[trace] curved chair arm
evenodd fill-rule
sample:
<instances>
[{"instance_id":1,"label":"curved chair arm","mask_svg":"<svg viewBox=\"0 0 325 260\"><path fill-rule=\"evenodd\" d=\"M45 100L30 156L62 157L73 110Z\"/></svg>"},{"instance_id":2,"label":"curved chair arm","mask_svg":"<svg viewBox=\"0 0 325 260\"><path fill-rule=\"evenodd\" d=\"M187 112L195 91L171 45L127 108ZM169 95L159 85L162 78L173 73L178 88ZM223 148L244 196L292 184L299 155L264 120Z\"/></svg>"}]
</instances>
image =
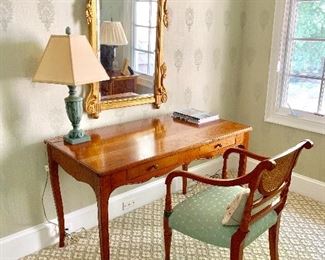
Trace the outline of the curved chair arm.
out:
<instances>
[{"instance_id":1,"label":"curved chair arm","mask_svg":"<svg viewBox=\"0 0 325 260\"><path fill-rule=\"evenodd\" d=\"M243 155L251 158L254 159L261 161L269 159L269 157L262 156L248 151L248 150L241 148L229 148L224 152L223 157L224 159L228 159L229 155L232 153L237 153L241 155Z\"/></svg>"},{"instance_id":2,"label":"curved chair arm","mask_svg":"<svg viewBox=\"0 0 325 260\"><path fill-rule=\"evenodd\" d=\"M223 159L222 178L225 179L227 178L227 161L230 154L235 153L239 154L240 155L239 159L238 172L238 176L246 175L245 174L247 158L248 157L261 161L269 159L268 157L258 155L254 153L248 151L240 146L241 147L235 148L230 148L225 151L223 155Z\"/></svg>"}]
</instances>

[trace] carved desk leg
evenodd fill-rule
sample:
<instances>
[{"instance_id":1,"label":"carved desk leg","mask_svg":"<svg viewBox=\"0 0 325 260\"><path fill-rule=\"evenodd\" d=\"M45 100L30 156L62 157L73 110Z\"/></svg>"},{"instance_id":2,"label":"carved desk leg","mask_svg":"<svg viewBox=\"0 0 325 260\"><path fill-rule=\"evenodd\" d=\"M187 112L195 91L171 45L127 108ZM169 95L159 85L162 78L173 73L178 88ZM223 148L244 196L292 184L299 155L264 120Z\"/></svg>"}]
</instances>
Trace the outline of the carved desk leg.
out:
<instances>
[{"instance_id":1,"label":"carved desk leg","mask_svg":"<svg viewBox=\"0 0 325 260\"><path fill-rule=\"evenodd\" d=\"M183 183L182 187L182 191L184 195L187 193L187 178L183 177L182 178L182 183ZM188 171L188 168L189 164L185 163L187 164L183 164L182 166L182 170L187 171Z\"/></svg>"},{"instance_id":2,"label":"carved desk leg","mask_svg":"<svg viewBox=\"0 0 325 260\"><path fill-rule=\"evenodd\" d=\"M51 157L51 153L48 149L48 155L49 171L52 190L56 208L58 220L59 230L59 247L64 247L65 231L64 217L63 206L62 197L61 195L59 179L58 170L58 165Z\"/></svg>"},{"instance_id":3,"label":"carved desk leg","mask_svg":"<svg viewBox=\"0 0 325 260\"><path fill-rule=\"evenodd\" d=\"M109 240L109 217L108 202L111 191L109 185L105 180L101 179L99 182L99 185L100 186L96 187L96 193L98 212L98 224L100 243L101 260L106 260L110 259Z\"/></svg>"}]
</instances>

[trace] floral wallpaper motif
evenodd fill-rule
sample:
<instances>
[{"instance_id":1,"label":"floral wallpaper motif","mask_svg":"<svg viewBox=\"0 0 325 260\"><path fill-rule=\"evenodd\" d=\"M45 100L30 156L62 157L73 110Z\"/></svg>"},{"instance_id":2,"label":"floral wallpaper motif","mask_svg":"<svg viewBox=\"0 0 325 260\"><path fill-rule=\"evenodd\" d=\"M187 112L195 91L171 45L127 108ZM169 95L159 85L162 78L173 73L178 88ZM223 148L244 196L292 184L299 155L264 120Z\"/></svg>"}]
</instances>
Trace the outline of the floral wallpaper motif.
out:
<instances>
[{"instance_id":1,"label":"floral wallpaper motif","mask_svg":"<svg viewBox=\"0 0 325 260\"><path fill-rule=\"evenodd\" d=\"M204 103L205 103L207 104L211 95L211 90L209 84L206 84L204 88L203 99Z\"/></svg>"},{"instance_id":2,"label":"floral wallpaper motif","mask_svg":"<svg viewBox=\"0 0 325 260\"><path fill-rule=\"evenodd\" d=\"M2 29L2 30L7 31L8 27L8 25L11 21L13 18L13 11L12 2L9 0L0 0L0 22Z\"/></svg>"},{"instance_id":3,"label":"floral wallpaper motif","mask_svg":"<svg viewBox=\"0 0 325 260\"><path fill-rule=\"evenodd\" d=\"M53 4L52 0L39 0L38 3L38 12L40 21L43 23L47 31L50 31L50 28L54 21L55 13L54 5Z\"/></svg>"},{"instance_id":4,"label":"floral wallpaper motif","mask_svg":"<svg viewBox=\"0 0 325 260\"><path fill-rule=\"evenodd\" d=\"M224 17L224 25L227 30L229 26L230 26L231 20L231 13L228 9L226 12L225 10Z\"/></svg>"},{"instance_id":5,"label":"floral wallpaper motif","mask_svg":"<svg viewBox=\"0 0 325 260\"><path fill-rule=\"evenodd\" d=\"M186 9L185 16L185 22L188 28L189 33L190 32L192 25L193 27L194 19L194 10L190 7Z\"/></svg>"},{"instance_id":6,"label":"floral wallpaper motif","mask_svg":"<svg viewBox=\"0 0 325 260\"><path fill-rule=\"evenodd\" d=\"M185 90L184 95L185 103L186 107L190 107L192 99L192 92L191 88L187 87Z\"/></svg>"},{"instance_id":7,"label":"floral wallpaper motif","mask_svg":"<svg viewBox=\"0 0 325 260\"><path fill-rule=\"evenodd\" d=\"M255 59L256 54L256 50L255 48L250 46L250 48L249 46L246 50L246 56L245 54L246 61L249 67L250 66L251 66Z\"/></svg>"},{"instance_id":8,"label":"floral wallpaper motif","mask_svg":"<svg viewBox=\"0 0 325 260\"><path fill-rule=\"evenodd\" d=\"M206 12L205 18L205 22L208 30L209 31L213 23L213 13L211 9L208 9Z\"/></svg>"},{"instance_id":9,"label":"floral wallpaper motif","mask_svg":"<svg viewBox=\"0 0 325 260\"><path fill-rule=\"evenodd\" d=\"M247 15L245 11L242 11L240 15L240 21L241 29L245 29L244 28L247 22Z\"/></svg>"},{"instance_id":10,"label":"floral wallpaper motif","mask_svg":"<svg viewBox=\"0 0 325 260\"><path fill-rule=\"evenodd\" d=\"M183 64L183 54L181 50L179 49L178 48L175 52L174 57L175 63L174 61L175 67L176 67L178 72L179 72Z\"/></svg>"},{"instance_id":11,"label":"floral wallpaper motif","mask_svg":"<svg viewBox=\"0 0 325 260\"><path fill-rule=\"evenodd\" d=\"M260 13L259 18L259 24L263 31L265 31L266 28L270 20L270 13L266 10L264 10Z\"/></svg>"},{"instance_id":12,"label":"floral wallpaper motif","mask_svg":"<svg viewBox=\"0 0 325 260\"><path fill-rule=\"evenodd\" d=\"M198 71L199 69L200 71L200 67L202 63L203 59L203 54L201 49L197 49L194 54L194 63Z\"/></svg>"},{"instance_id":13,"label":"floral wallpaper motif","mask_svg":"<svg viewBox=\"0 0 325 260\"><path fill-rule=\"evenodd\" d=\"M215 48L217 49L214 49L213 54L213 60L214 68L217 69L220 63L220 58L221 52L219 48Z\"/></svg>"},{"instance_id":14,"label":"floral wallpaper motif","mask_svg":"<svg viewBox=\"0 0 325 260\"><path fill-rule=\"evenodd\" d=\"M237 59L238 51L238 49L234 46L232 46L230 50L229 56L231 64L234 65Z\"/></svg>"}]
</instances>

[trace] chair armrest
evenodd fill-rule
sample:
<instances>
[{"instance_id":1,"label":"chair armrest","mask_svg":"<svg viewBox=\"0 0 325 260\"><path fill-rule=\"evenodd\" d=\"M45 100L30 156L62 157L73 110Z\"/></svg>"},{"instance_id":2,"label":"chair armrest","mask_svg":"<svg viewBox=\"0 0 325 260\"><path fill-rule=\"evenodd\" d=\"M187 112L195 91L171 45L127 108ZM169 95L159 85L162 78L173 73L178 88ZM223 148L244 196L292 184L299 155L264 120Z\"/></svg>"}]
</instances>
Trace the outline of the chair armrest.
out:
<instances>
[{"instance_id":1,"label":"chair armrest","mask_svg":"<svg viewBox=\"0 0 325 260\"><path fill-rule=\"evenodd\" d=\"M227 159L231 153L238 153L238 154L246 156L251 158L254 159L261 161L269 159L269 157L262 156L248 151L248 150L241 148L229 148L224 152L223 157L225 159Z\"/></svg>"},{"instance_id":2,"label":"chair armrest","mask_svg":"<svg viewBox=\"0 0 325 260\"><path fill-rule=\"evenodd\" d=\"M239 147L237 148L230 148L225 151L223 155L223 161L222 178L225 179L227 178L227 161L230 154L235 153L239 154L239 158L238 172L238 176L246 175L245 174L247 160L247 156L248 157L261 161L269 159L268 157L258 155L248 151L249 150Z\"/></svg>"}]
</instances>

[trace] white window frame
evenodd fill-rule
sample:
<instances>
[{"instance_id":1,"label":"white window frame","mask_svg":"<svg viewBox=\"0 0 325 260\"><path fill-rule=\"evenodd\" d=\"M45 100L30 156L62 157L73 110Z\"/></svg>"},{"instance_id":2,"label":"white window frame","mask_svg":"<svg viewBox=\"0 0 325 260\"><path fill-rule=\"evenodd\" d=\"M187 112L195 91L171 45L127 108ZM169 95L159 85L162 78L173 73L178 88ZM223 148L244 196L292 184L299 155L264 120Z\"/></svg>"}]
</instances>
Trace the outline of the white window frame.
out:
<instances>
[{"instance_id":1,"label":"white window frame","mask_svg":"<svg viewBox=\"0 0 325 260\"><path fill-rule=\"evenodd\" d=\"M284 63L285 54L286 54L288 31L291 12L292 1L296 0L276 0L275 7L272 44L271 51L269 71L268 88L266 101L265 116L264 121L287 126L305 130L322 134L325 134L325 117L302 111L294 110L280 106L281 102L283 69L281 67Z\"/></svg>"},{"instance_id":2,"label":"white window frame","mask_svg":"<svg viewBox=\"0 0 325 260\"><path fill-rule=\"evenodd\" d=\"M149 60L149 54L154 54L155 56L155 50L154 52L150 51L150 29L155 28L157 27L152 27L151 20L149 22L149 26L144 26L135 24L136 17L135 8L136 10L135 4L140 1L141 3L141 0L132 0L132 9L133 7L132 16L132 37L131 56L131 63L133 68L135 68L135 63L134 65L135 59L135 51L146 53L148 57L148 67L150 63ZM136 28L137 27L144 27L149 29L148 40L148 45L147 50L144 50L135 48ZM146 73L143 73L135 70L136 74L141 74L144 79L145 82L151 82L153 78L153 76ZM156 0L147 0L145 1L152 2L156 2ZM155 20L153 22L156 24ZM154 60L156 62L155 57ZM148 84L149 86L152 84ZM151 17L151 15L148 16Z\"/></svg>"}]
</instances>

